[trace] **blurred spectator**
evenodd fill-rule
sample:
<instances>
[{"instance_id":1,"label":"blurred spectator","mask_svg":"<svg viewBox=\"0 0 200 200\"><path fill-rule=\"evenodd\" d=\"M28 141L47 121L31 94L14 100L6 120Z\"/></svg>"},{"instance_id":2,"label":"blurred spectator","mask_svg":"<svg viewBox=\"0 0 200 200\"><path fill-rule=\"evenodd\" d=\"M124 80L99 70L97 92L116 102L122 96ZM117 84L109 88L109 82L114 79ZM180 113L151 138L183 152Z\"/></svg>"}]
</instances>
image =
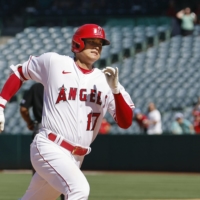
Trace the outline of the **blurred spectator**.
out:
<instances>
[{"instance_id":1,"label":"blurred spectator","mask_svg":"<svg viewBox=\"0 0 200 200\"><path fill-rule=\"evenodd\" d=\"M142 133L147 134L147 133L148 123L147 125L148 120L147 116L141 112L142 111L138 108L135 108L134 110L135 120L139 126Z\"/></svg>"},{"instance_id":2,"label":"blurred spectator","mask_svg":"<svg viewBox=\"0 0 200 200\"><path fill-rule=\"evenodd\" d=\"M186 119L184 117L182 113L176 113L175 115L175 119L172 123L171 128L171 132L174 134L194 134L194 129L192 123Z\"/></svg>"},{"instance_id":3,"label":"blurred spectator","mask_svg":"<svg viewBox=\"0 0 200 200\"><path fill-rule=\"evenodd\" d=\"M171 18L171 35L172 37L176 35L180 35L181 34L180 23L180 18L179 20L176 16L177 11L175 2L176 1L172 0L170 1L169 2L168 7L165 13L166 15L167 16Z\"/></svg>"},{"instance_id":4,"label":"blurred spectator","mask_svg":"<svg viewBox=\"0 0 200 200\"><path fill-rule=\"evenodd\" d=\"M196 14L190 11L192 10L188 7L186 7L186 8L178 12L176 16L177 16L177 18L181 19L181 31L183 36L187 36L192 34L194 29L194 24L196 20Z\"/></svg>"},{"instance_id":5,"label":"blurred spectator","mask_svg":"<svg viewBox=\"0 0 200 200\"><path fill-rule=\"evenodd\" d=\"M196 113L196 116L195 116L193 124L194 128L196 134L200 134L200 113Z\"/></svg>"},{"instance_id":6,"label":"blurred spectator","mask_svg":"<svg viewBox=\"0 0 200 200\"><path fill-rule=\"evenodd\" d=\"M161 115L160 113L156 108L155 104L151 102L150 104L149 102L148 109L148 118L147 125L148 123L147 133L148 135L157 134L162 134L162 128Z\"/></svg>"},{"instance_id":7,"label":"blurred spectator","mask_svg":"<svg viewBox=\"0 0 200 200\"><path fill-rule=\"evenodd\" d=\"M108 134L110 131L111 126L109 122L104 118L102 121L99 132L99 134Z\"/></svg>"},{"instance_id":8,"label":"blurred spectator","mask_svg":"<svg viewBox=\"0 0 200 200\"><path fill-rule=\"evenodd\" d=\"M193 109L192 114L194 118L193 124L194 128L196 134L200 134L200 98L199 96L197 104L195 105Z\"/></svg>"},{"instance_id":9,"label":"blurred spectator","mask_svg":"<svg viewBox=\"0 0 200 200\"><path fill-rule=\"evenodd\" d=\"M200 114L200 97L199 97L197 102L193 109L192 113L194 117Z\"/></svg>"}]
</instances>

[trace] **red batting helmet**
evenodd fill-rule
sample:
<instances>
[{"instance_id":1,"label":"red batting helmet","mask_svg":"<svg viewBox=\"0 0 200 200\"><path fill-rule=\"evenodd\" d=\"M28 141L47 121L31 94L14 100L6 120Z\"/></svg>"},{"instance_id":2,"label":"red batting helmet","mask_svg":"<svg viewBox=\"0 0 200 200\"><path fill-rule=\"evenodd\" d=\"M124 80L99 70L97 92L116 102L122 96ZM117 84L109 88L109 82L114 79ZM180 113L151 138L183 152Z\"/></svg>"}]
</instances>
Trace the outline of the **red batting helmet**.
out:
<instances>
[{"instance_id":1,"label":"red batting helmet","mask_svg":"<svg viewBox=\"0 0 200 200\"><path fill-rule=\"evenodd\" d=\"M105 32L103 28L95 24L85 24L78 28L74 34L72 40L72 44L71 51L76 53L77 52L81 52L84 48L85 45L83 39L90 38L99 38L103 40L103 45L109 45L110 43L105 37Z\"/></svg>"}]
</instances>

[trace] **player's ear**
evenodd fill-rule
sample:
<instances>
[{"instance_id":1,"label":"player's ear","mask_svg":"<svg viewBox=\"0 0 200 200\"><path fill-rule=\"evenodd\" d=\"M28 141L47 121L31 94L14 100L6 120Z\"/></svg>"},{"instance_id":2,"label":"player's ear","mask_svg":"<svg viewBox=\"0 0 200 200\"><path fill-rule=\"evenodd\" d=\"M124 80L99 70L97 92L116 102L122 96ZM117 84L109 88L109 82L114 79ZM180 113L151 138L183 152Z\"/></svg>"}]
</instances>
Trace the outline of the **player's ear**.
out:
<instances>
[{"instance_id":1,"label":"player's ear","mask_svg":"<svg viewBox=\"0 0 200 200\"><path fill-rule=\"evenodd\" d=\"M76 43L75 44L76 48L80 48L80 45Z\"/></svg>"},{"instance_id":2,"label":"player's ear","mask_svg":"<svg viewBox=\"0 0 200 200\"><path fill-rule=\"evenodd\" d=\"M77 43L73 41L72 42L72 48L75 49L79 49L80 47L81 46Z\"/></svg>"}]
</instances>

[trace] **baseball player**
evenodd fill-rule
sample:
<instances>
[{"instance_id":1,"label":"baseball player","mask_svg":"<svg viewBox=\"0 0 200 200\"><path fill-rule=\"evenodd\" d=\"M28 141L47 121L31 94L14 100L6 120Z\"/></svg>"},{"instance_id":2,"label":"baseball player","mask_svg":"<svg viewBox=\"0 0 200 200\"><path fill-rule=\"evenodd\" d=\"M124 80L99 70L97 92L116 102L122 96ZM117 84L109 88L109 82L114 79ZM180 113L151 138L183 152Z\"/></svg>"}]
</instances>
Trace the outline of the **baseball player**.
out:
<instances>
[{"instance_id":1,"label":"baseball player","mask_svg":"<svg viewBox=\"0 0 200 200\"><path fill-rule=\"evenodd\" d=\"M42 127L39 132L35 137L31 145L31 161L36 171L26 192L21 200L55 200L61 193L65 195L65 200L87 200L89 195L90 189L89 185L84 175L80 169L82 163L85 155L89 154L91 150L90 145L97 136L102 120L107 110L112 115L116 122L120 127L125 129L131 126L134 105L129 95L118 81L118 68L106 67L103 71L93 67L94 64L100 57L102 46L110 44L105 35L104 29L96 24L86 24L79 27L73 36L71 49L74 54L74 58L50 52L43 54L38 57L32 56L24 63L9 67L14 71L3 86L0 97L0 130L3 131L5 119L3 111L7 102L18 90L24 81L31 79L38 82L42 83L44 87L44 96L42 120Z\"/></svg>"}]
</instances>

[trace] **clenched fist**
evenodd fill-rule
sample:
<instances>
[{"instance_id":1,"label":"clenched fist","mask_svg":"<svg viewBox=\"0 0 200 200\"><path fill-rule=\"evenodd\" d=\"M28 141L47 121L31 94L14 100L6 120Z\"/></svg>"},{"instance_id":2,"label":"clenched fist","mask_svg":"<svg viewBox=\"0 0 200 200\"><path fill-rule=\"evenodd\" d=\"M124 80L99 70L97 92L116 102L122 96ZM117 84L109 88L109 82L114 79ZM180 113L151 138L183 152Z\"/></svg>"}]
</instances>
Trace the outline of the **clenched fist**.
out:
<instances>
[{"instance_id":1,"label":"clenched fist","mask_svg":"<svg viewBox=\"0 0 200 200\"><path fill-rule=\"evenodd\" d=\"M119 93L118 80L118 68L107 67L101 71L104 73L108 84L114 94L118 94Z\"/></svg>"}]
</instances>

